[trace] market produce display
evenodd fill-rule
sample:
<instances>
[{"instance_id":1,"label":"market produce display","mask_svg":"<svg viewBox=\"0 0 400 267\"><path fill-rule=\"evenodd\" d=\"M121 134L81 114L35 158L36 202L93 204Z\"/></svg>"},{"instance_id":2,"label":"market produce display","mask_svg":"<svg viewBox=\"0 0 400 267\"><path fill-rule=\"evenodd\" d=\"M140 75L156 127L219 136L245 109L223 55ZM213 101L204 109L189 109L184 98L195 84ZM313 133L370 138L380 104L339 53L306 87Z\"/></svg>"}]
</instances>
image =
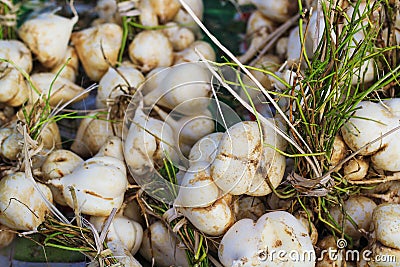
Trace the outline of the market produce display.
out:
<instances>
[{"instance_id":1,"label":"market produce display","mask_svg":"<svg viewBox=\"0 0 400 267\"><path fill-rule=\"evenodd\" d=\"M234 267L257 266L380 266L400 266L400 77L400 2L395 0L307 0L291 1L247 0L225 1L181 0L113 0L56 2L0 0L0 249L13 246L13 240L24 238L32 240L39 246L83 253L89 266L199 266ZM229 14L232 27L225 32L237 32L228 37L211 17ZM234 42L237 48L233 54L229 48Z\"/></svg>"}]
</instances>

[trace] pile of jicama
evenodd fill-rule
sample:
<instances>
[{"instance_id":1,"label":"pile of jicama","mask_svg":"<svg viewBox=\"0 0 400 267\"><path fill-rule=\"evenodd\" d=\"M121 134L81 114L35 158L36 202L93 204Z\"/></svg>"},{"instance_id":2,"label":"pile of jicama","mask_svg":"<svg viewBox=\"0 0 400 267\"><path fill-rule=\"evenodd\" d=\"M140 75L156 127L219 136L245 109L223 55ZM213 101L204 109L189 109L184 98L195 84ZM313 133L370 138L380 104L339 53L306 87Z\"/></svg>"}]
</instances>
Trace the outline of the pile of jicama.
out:
<instances>
[{"instance_id":1,"label":"pile of jicama","mask_svg":"<svg viewBox=\"0 0 400 267\"><path fill-rule=\"evenodd\" d=\"M106 247L122 266L142 266L135 255L158 266L400 266L400 162L397 158L400 152L399 137L400 100L393 98L377 101L358 101L352 108L352 114L330 138L334 148L323 152L329 168L324 171L317 163L310 164L309 173L314 171L321 177L311 176L295 185L296 171L289 148L298 148L297 154L311 159L321 151L305 152L295 144L301 138L292 117L303 112L305 98L294 103L295 95L287 96L287 90L312 92L308 87L299 89L304 74L314 64L303 59L320 56L323 40L327 34L333 41L341 33L327 27L326 8L340 5L334 1L303 1L308 11L298 15L301 1L278 1L262 0L237 1L239 5L251 5L254 9L247 22L248 49L231 65L216 64L216 55L211 45L201 39L205 30L201 24L204 8L202 0L146 0L128 1L98 0L96 6L97 18L86 28L78 27L79 16L71 3L72 18L68 18L49 11L28 18L17 28L18 40L0 40L0 149L1 163L0 194L0 248L10 245L17 232L21 235L46 232L44 224L50 215L65 224L72 224L93 230L95 255L88 254L91 266L103 266ZM360 28L355 30L347 48L349 58L359 53L359 45L370 35L366 30L377 21L383 10L381 1L339 1L346 18L341 24L357 21ZM366 52L359 65L350 71L349 88L372 84L381 78L373 52ZM308 194L300 188L330 184L328 190L342 190L344 197L340 203L309 190L310 198L330 202L329 219L321 217L321 206L302 205L301 199ZM65 146L56 121L79 117L81 121L71 147ZM391 24L380 30L398 49L400 42L400 7L397 3ZM96 109L78 117L70 105L81 102L91 94L94 89ZM341 188L328 176L334 172L349 184L369 185L355 194ZM231 119L238 103L254 115L254 120ZM392 66L390 86L399 88L399 66ZM284 198L277 190L285 187L297 192L296 198ZM368 258L349 258L345 251L368 251ZM233 94L232 110L219 100L219 95ZM195 232L192 245L182 235L182 228ZM90 80L95 85L87 89L81 88L79 78ZM338 103L349 98L344 94L337 94ZM204 258L198 255L205 248ZM246 70L240 62L250 65ZM337 241L347 241L346 246ZM186 238L192 238L186 230Z\"/></svg>"}]
</instances>

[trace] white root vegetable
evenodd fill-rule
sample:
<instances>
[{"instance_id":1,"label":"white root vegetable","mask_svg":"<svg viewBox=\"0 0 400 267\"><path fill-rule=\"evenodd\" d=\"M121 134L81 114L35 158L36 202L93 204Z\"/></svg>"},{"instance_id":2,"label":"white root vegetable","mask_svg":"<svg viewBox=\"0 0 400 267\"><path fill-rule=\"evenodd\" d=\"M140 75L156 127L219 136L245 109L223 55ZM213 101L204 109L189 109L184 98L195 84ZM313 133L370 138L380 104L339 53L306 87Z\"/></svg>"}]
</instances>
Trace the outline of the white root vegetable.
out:
<instances>
[{"instance_id":1,"label":"white root vegetable","mask_svg":"<svg viewBox=\"0 0 400 267\"><path fill-rule=\"evenodd\" d=\"M204 233L208 235L215 236L219 236L223 234L233 225L235 221L235 217L232 202L232 195L227 194L220 198L210 205L205 207L187 207L189 208L181 207L176 209L183 214L197 229Z\"/></svg>"},{"instance_id":2,"label":"white root vegetable","mask_svg":"<svg viewBox=\"0 0 400 267\"><path fill-rule=\"evenodd\" d=\"M188 262L185 250L182 248L178 247L179 241L172 231L168 229L161 221L156 221L148 228L144 231L143 240L139 252L149 263L154 259L156 266L163 267L175 266L188 267L190 266Z\"/></svg>"},{"instance_id":3,"label":"white root vegetable","mask_svg":"<svg viewBox=\"0 0 400 267\"><path fill-rule=\"evenodd\" d=\"M302 44L301 46L299 27L297 26L290 31L287 43L287 52L286 57L288 64L288 66L291 66L297 63L298 65L302 50Z\"/></svg>"},{"instance_id":4,"label":"white root vegetable","mask_svg":"<svg viewBox=\"0 0 400 267\"><path fill-rule=\"evenodd\" d=\"M127 188L128 184L126 169L123 161L113 157L103 156L97 156L89 159L79 166L70 174L58 179L53 179L48 182L53 185L61 191L68 206L75 208L74 203L73 194L70 188L73 188L76 195L76 205L80 208L82 213L95 216L108 216L111 212L113 208L119 209L123 202L124 194Z\"/></svg>"},{"instance_id":5,"label":"white root vegetable","mask_svg":"<svg viewBox=\"0 0 400 267\"><path fill-rule=\"evenodd\" d=\"M142 212L138 202L135 198L127 203L125 201L123 209L123 215L132 220L137 222L143 226L145 226L145 223L144 216L142 216Z\"/></svg>"},{"instance_id":6,"label":"white root vegetable","mask_svg":"<svg viewBox=\"0 0 400 267\"><path fill-rule=\"evenodd\" d=\"M380 267L400 266L400 233L399 229L400 223L400 204L382 204L375 208L372 218L373 222L373 227L372 227L374 239L368 248L372 252L371 259L386 259L388 260L373 261L368 261L369 265L367 266Z\"/></svg>"},{"instance_id":7,"label":"white root vegetable","mask_svg":"<svg viewBox=\"0 0 400 267\"><path fill-rule=\"evenodd\" d=\"M109 136L98 152L95 156L108 156L116 158L122 161L124 161L123 150L123 146L121 138L116 136Z\"/></svg>"},{"instance_id":8,"label":"white root vegetable","mask_svg":"<svg viewBox=\"0 0 400 267\"><path fill-rule=\"evenodd\" d=\"M154 69L147 73L145 81L139 88L140 89L142 94L146 95L152 91L160 86L163 79L167 76L170 69L171 68L165 67L158 67Z\"/></svg>"},{"instance_id":9,"label":"white root vegetable","mask_svg":"<svg viewBox=\"0 0 400 267\"><path fill-rule=\"evenodd\" d=\"M72 173L73 170L83 163L83 159L74 153L68 150L60 149L59 150L55 150L50 153L43 163L41 169L43 173L44 179L47 181L53 179L61 178L68 174ZM68 206L63 196L62 197L62 192L55 187L49 183L49 188L51 189L53 196L55 202L61 205Z\"/></svg>"},{"instance_id":10,"label":"white root vegetable","mask_svg":"<svg viewBox=\"0 0 400 267\"><path fill-rule=\"evenodd\" d=\"M325 25L325 20L323 12L322 11L320 12L313 12L311 17L308 23L308 29L305 35L305 47L308 58L312 58L318 47L318 46L322 39L324 35ZM332 42L336 39L335 31L331 30Z\"/></svg>"},{"instance_id":11,"label":"white root vegetable","mask_svg":"<svg viewBox=\"0 0 400 267\"><path fill-rule=\"evenodd\" d=\"M214 161L219 143L223 135L224 134L220 132L216 132L205 136L196 142L192 147L190 151L189 157L190 163L191 165L200 162L204 161L212 163Z\"/></svg>"},{"instance_id":12,"label":"white root vegetable","mask_svg":"<svg viewBox=\"0 0 400 267\"><path fill-rule=\"evenodd\" d=\"M219 247L218 256L223 266L241 266L245 267L250 266L311 266L315 266L315 260L314 249L307 231L299 221L294 216L287 212L281 211L274 211L276 212L267 213L260 217L256 223L250 219L243 219L235 223L227 232L223 237ZM282 258L270 253L275 250L277 255L280 250L286 252L295 251L301 255L310 255L302 260L297 261L287 255Z\"/></svg>"},{"instance_id":13,"label":"white root vegetable","mask_svg":"<svg viewBox=\"0 0 400 267\"><path fill-rule=\"evenodd\" d=\"M359 229L363 229L366 231L368 231L372 222L372 216L373 212L377 205L376 206L375 202L368 198L363 196L353 196L344 202L343 210L338 206L336 206L329 211L332 217L337 223L338 225L343 226L344 233L356 240L360 239L362 235ZM347 216L351 218L357 226L356 228L347 217ZM345 214L342 214L344 210Z\"/></svg>"},{"instance_id":14,"label":"white root vegetable","mask_svg":"<svg viewBox=\"0 0 400 267\"><path fill-rule=\"evenodd\" d=\"M250 36L253 35L258 35L260 36L265 34L266 33L271 33L275 28L275 22L270 20L269 18L264 16L259 10L255 10L250 16L247 23L246 30L246 34Z\"/></svg>"},{"instance_id":15,"label":"white root vegetable","mask_svg":"<svg viewBox=\"0 0 400 267\"><path fill-rule=\"evenodd\" d=\"M210 75L209 71L204 69L200 63L186 63L172 66L165 78L160 82L160 86L154 89L144 97L144 104L151 106L155 104L168 108L184 115L195 115L204 112L208 107L210 100L209 96L211 92L210 81Z\"/></svg>"},{"instance_id":16,"label":"white root vegetable","mask_svg":"<svg viewBox=\"0 0 400 267\"><path fill-rule=\"evenodd\" d=\"M23 136L13 127L14 128L4 128L0 129L1 150L0 151L1 156L7 159L12 160L16 160L18 156L22 149L22 146L21 141L23 140Z\"/></svg>"},{"instance_id":17,"label":"white root vegetable","mask_svg":"<svg viewBox=\"0 0 400 267\"><path fill-rule=\"evenodd\" d=\"M104 20L107 21L111 21L116 13L117 13L118 9L117 1L115 0L98 0L96 6L96 10L99 18Z\"/></svg>"},{"instance_id":18,"label":"white root vegetable","mask_svg":"<svg viewBox=\"0 0 400 267\"><path fill-rule=\"evenodd\" d=\"M250 3L256 6L259 11L265 16L277 22L283 22L289 19L294 13L298 11L298 4L296 1L286 0L277 1L271 0L238 0L239 5L250 4Z\"/></svg>"},{"instance_id":19,"label":"white root vegetable","mask_svg":"<svg viewBox=\"0 0 400 267\"><path fill-rule=\"evenodd\" d=\"M121 66L115 69L111 67L108 70L100 80L96 98L96 108L107 108L107 101L111 101L111 102L121 95L128 95L132 90L137 88L145 79L142 73L136 69L132 67L126 66Z\"/></svg>"},{"instance_id":20,"label":"white root vegetable","mask_svg":"<svg viewBox=\"0 0 400 267\"><path fill-rule=\"evenodd\" d=\"M248 192L260 162L262 153L261 138L257 122L251 122L248 121L235 124L225 132L219 144L215 159L211 167L211 173L215 182L224 192L236 195L244 194Z\"/></svg>"},{"instance_id":21,"label":"white root vegetable","mask_svg":"<svg viewBox=\"0 0 400 267\"><path fill-rule=\"evenodd\" d=\"M61 137L58 126L55 122L51 122L46 125L41 131L40 135L39 136L39 140L43 146L44 149L49 149L49 150L61 148Z\"/></svg>"},{"instance_id":22,"label":"white root vegetable","mask_svg":"<svg viewBox=\"0 0 400 267\"><path fill-rule=\"evenodd\" d=\"M0 40L0 58L12 61L15 65L22 69L27 73L30 73L32 69L32 57L31 52L28 48L24 43L17 40ZM1 69L6 68L13 68L13 66L7 63L0 63Z\"/></svg>"},{"instance_id":23,"label":"white root vegetable","mask_svg":"<svg viewBox=\"0 0 400 267\"><path fill-rule=\"evenodd\" d=\"M369 167L369 161L362 157L358 157L350 160L344 165L343 170L343 175L344 173L346 179L349 180L355 181L356 180L362 180L367 175Z\"/></svg>"},{"instance_id":24,"label":"white root vegetable","mask_svg":"<svg viewBox=\"0 0 400 267\"><path fill-rule=\"evenodd\" d=\"M142 267L142 266L124 246L122 246L120 242L108 242L108 246L113 253L113 256L117 258L119 263L123 266L126 267Z\"/></svg>"},{"instance_id":25,"label":"white root vegetable","mask_svg":"<svg viewBox=\"0 0 400 267\"><path fill-rule=\"evenodd\" d=\"M138 8L140 11L139 19L142 25L145 26L151 27L158 26L158 19L157 15L154 10L150 2L150 0L140 0Z\"/></svg>"},{"instance_id":26,"label":"white root vegetable","mask_svg":"<svg viewBox=\"0 0 400 267\"><path fill-rule=\"evenodd\" d=\"M136 110L124 143L124 155L128 166L132 174L139 176L145 175L154 170L154 165L163 166L163 159L169 157L174 163L177 158L176 153L174 150L176 146L173 135L173 131L169 125L159 120L150 117L143 112L143 102L141 101Z\"/></svg>"},{"instance_id":27,"label":"white root vegetable","mask_svg":"<svg viewBox=\"0 0 400 267\"><path fill-rule=\"evenodd\" d=\"M107 71L110 65L112 66L116 64L118 55L122 40L122 29L119 25L111 23L106 23L94 27L88 28L78 32L74 32L71 37L71 41L75 47L86 74L94 81L99 81L101 78Z\"/></svg>"},{"instance_id":28,"label":"white root vegetable","mask_svg":"<svg viewBox=\"0 0 400 267\"><path fill-rule=\"evenodd\" d=\"M173 61L173 49L171 44L167 37L160 31L152 30L147 30L141 32L135 36L128 49L129 56L133 63L137 64L141 71L146 72L158 67L167 67L172 65Z\"/></svg>"},{"instance_id":29,"label":"white root vegetable","mask_svg":"<svg viewBox=\"0 0 400 267\"><path fill-rule=\"evenodd\" d=\"M29 98L29 91L21 72L12 65L5 62L0 62L0 102L6 103L7 105L14 106L20 106ZM15 40L0 40L0 58L11 61L19 68L29 74L32 69L32 58L30 50L22 42Z\"/></svg>"},{"instance_id":30,"label":"white root vegetable","mask_svg":"<svg viewBox=\"0 0 400 267\"><path fill-rule=\"evenodd\" d=\"M169 21L173 19L178 12L181 6L179 0L150 0L150 3L161 24L164 24Z\"/></svg>"},{"instance_id":31,"label":"white root vegetable","mask_svg":"<svg viewBox=\"0 0 400 267\"><path fill-rule=\"evenodd\" d=\"M176 22L181 25L183 25L193 31L196 35L200 35L200 30L197 24L193 19L189 13L182 7L179 10L175 17L172 19ZM203 0L185 0L185 2L192 10L197 17L201 20L203 19L204 7Z\"/></svg>"},{"instance_id":32,"label":"white root vegetable","mask_svg":"<svg viewBox=\"0 0 400 267\"><path fill-rule=\"evenodd\" d=\"M246 61L250 58L248 57L256 54L260 48L260 46L268 36L275 28L275 23L271 20L263 15L258 9L251 14L247 23L246 36L251 40L248 48L245 54L238 58L241 61Z\"/></svg>"},{"instance_id":33,"label":"white root vegetable","mask_svg":"<svg viewBox=\"0 0 400 267\"><path fill-rule=\"evenodd\" d=\"M19 106L28 100L29 96L29 90L27 85L23 76L17 69L13 68L7 68L0 70L0 89L1 87L0 96L0 102L12 106Z\"/></svg>"},{"instance_id":34,"label":"white root vegetable","mask_svg":"<svg viewBox=\"0 0 400 267\"><path fill-rule=\"evenodd\" d=\"M216 55L214 50L209 43L199 40L194 42L191 45L185 49L175 53L174 56L174 65L176 65L180 63L189 62L199 62L201 59L198 53L200 53L206 60L215 61L216 59Z\"/></svg>"},{"instance_id":35,"label":"white root vegetable","mask_svg":"<svg viewBox=\"0 0 400 267\"><path fill-rule=\"evenodd\" d=\"M6 126L7 124L7 123L11 122L13 118L15 115L15 111L13 107L3 104L0 103L0 127Z\"/></svg>"},{"instance_id":36,"label":"white root vegetable","mask_svg":"<svg viewBox=\"0 0 400 267\"><path fill-rule=\"evenodd\" d=\"M209 162L197 162L195 165L190 167L186 172L181 182L178 195L174 203L175 207L197 208L210 206L213 203L221 196L219 188L215 184L210 174Z\"/></svg>"},{"instance_id":37,"label":"white root vegetable","mask_svg":"<svg viewBox=\"0 0 400 267\"><path fill-rule=\"evenodd\" d=\"M59 64L50 70L53 73L57 73L63 68L59 75L64 78L70 80L71 82L75 82L78 72L79 64L79 60L78 55L74 47L70 46L67 48L67 52L63 60L61 60L60 64Z\"/></svg>"},{"instance_id":38,"label":"white root vegetable","mask_svg":"<svg viewBox=\"0 0 400 267\"><path fill-rule=\"evenodd\" d=\"M292 204L290 200L284 199L279 198L278 196L273 193L267 196L267 203L270 210L289 210L289 209Z\"/></svg>"},{"instance_id":39,"label":"white root vegetable","mask_svg":"<svg viewBox=\"0 0 400 267\"><path fill-rule=\"evenodd\" d=\"M176 178L178 186L179 185L181 185L183 181L183 179L186 173L187 172L182 169L180 169L176 174Z\"/></svg>"},{"instance_id":40,"label":"white root vegetable","mask_svg":"<svg viewBox=\"0 0 400 267\"><path fill-rule=\"evenodd\" d=\"M260 164L258 169L251 184L248 194L254 196L263 196L271 193L272 190L269 184L266 180L268 179L272 186L272 187L276 188L281 182L283 178L286 166L286 161L285 157L274 149L276 148L281 151L285 150L287 143L281 136L276 133L274 129L262 123L264 139L263 144L266 147L263 147ZM278 118L274 121L279 128L283 129L283 126ZM274 123L273 119L268 119L273 123Z\"/></svg>"},{"instance_id":41,"label":"white root vegetable","mask_svg":"<svg viewBox=\"0 0 400 267\"><path fill-rule=\"evenodd\" d=\"M272 72L274 72L278 71L279 67L280 67L281 63L280 59L276 56L272 54L267 54L263 56L254 64L254 67ZM253 70L249 70L261 84L268 90L272 90L272 83L271 76L268 75L260 71ZM260 95L260 91L256 90L252 89L254 90L249 90L249 92L253 99L256 100L251 93L251 91L255 91L259 93L256 95Z\"/></svg>"},{"instance_id":42,"label":"white root vegetable","mask_svg":"<svg viewBox=\"0 0 400 267\"><path fill-rule=\"evenodd\" d=\"M313 57L316 50L323 37L325 28L325 23L324 16L321 11L320 13L314 11L308 23L308 28L304 23L303 27L304 45L307 57L311 59ZM287 42L287 57L288 65L291 66L296 63L298 64L302 54L303 53L302 48L300 37L299 27L297 26L291 30ZM336 35L332 29L331 33L333 41Z\"/></svg>"},{"instance_id":43,"label":"white root vegetable","mask_svg":"<svg viewBox=\"0 0 400 267\"><path fill-rule=\"evenodd\" d=\"M74 99L73 103L79 101L89 96L87 93L77 97L80 94L84 92L84 89L67 79L60 76L56 77L56 74L52 73L38 73L31 75L32 82L43 98L47 99L50 94L49 104L55 106L59 104L63 104L73 99ZM30 100L32 103L37 100L40 96L31 88L32 96Z\"/></svg>"},{"instance_id":44,"label":"white root vegetable","mask_svg":"<svg viewBox=\"0 0 400 267\"><path fill-rule=\"evenodd\" d=\"M288 51L288 37L282 37L280 38L279 38L276 44L275 49L276 55L280 57L282 60L286 58L286 55Z\"/></svg>"},{"instance_id":45,"label":"white root vegetable","mask_svg":"<svg viewBox=\"0 0 400 267\"><path fill-rule=\"evenodd\" d=\"M170 22L164 25L167 27L161 30L166 35L170 42L172 46L174 51L180 51L186 48L195 41L195 36L193 32L189 29L184 27L179 26L176 22Z\"/></svg>"},{"instance_id":46,"label":"white root vegetable","mask_svg":"<svg viewBox=\"0 0 400 267\"><path fill-rule=\"evenodd\" d=\"M336 135L334 138L333 147L332 145L332 150L330 158L330 164L332 168L337 167L337 165L346 157L348 150L348 146L347 148L346 144L343 139L340 135ZM340 170L340 168L336 170Z\"/></svg>"},{"instance_id":47,"label":"white root vegetable","mask_svg":"<svg viewBox=\"0 0 400 267\"><path fill-rule=\"evenodd\" d=\"M18 172L5 176L0 181L0 223L14 230L34 230L44 221L45 215L49 213L49 211L39 192L35 188L31 181L26 178L24 173L20 172ZM38 183L38 188L41 190L48 201L52 202L52 195L50 189L45 185Z\"/></svg>"},{"instance_id":48,"label":"white root vegetable","mask_svg":"<svg viewBox=\"0 0 400 267\"><path fill-rule=\"evenodd\" d=\"M112 243L112 242L108 244L110 249L113 253L113 256L119 259L119 263L126 267L142 267L142 264L132 256L132 254L118 243Z\"/></svg>"},{"instance_id":49,"label":"white root vegetable","mask_svg":"<svg viewBox=\"0 0 400 267\"><path fill-rule=\"evenodd\" d=\"M357 106L354 116L341 128L343 139L352 151L356 151L364 146L368 144L366 148L362 149L359 154L364 156L371 155L371 163L375 168L390 171L400 171L400 162L397 158L400 152L400 145L398 141L400 137L400 132L398 131L382 138L377 142L369 144L369 143L398 126L400 99L396 98L391 99L381 102L383 103L376 103L365 101L360 102Z\"/></svg>"},{"instance_id":50,"label":"white root vegetable","mask_svg":"<svg viewBox=\"0 0 400 267\"><path fill-rule=\"evenodd\" d=\"M247 194L255 196L267 195L272 191L265 179L269 179L274 188L278 186L283 177L286 164L284 156L275 151L273 146L281 150L285 148L286 143L282 138L278 136L274 130L268 126L261 124L263 129L263 142L261 142L261 137L257 122L246 121L238 123L228 129L220 141L216 157L211 167L211 174L215 182L224 192L236 195ZM272 147L266 147L267 145Z\"/></svg>"},{"instance_id":51,"label":"white root vegetable","mask_svg":"<svg viewBox=\"0 0 400 267\"><path fill-rule=\"evenodd\" d=\"M95 155L101 148L106 141L109 136L113 136L114 134L113 124L109 121L107 121L107 117L103 114L98 114L93 112L86 115L89 117L82 119L82 120L79 126L76 137L72 145L71 146L71 150L79 155L84 158ZM98 119L92 118L96 115Z\"/></svg>"},{"instance_id":52,"label":"white root vegetable","mask_svg":"<svg viewBox=\"0 0 400 267\"><path fill-rule=\"evenodd\" d=\"M35 18L25 21L18 30L18 33L20 37L37 57L38 59L45 67L50 68L54 67L60 63L64 59L67 52L68 43L72 33L73 27L78 20L77 15L70 19L49 13L44 13Z\"/></svg>"},{"instance_id":53,"label":"white root vegetable","mask_svg":"<svg viewBox=\"0 0 400 267\"><path fill-rule=\"evenodd\" d=\"M135 255L139 249L142 242L143 236L143 230L142 226L138 223L122 215L117 214L113 219L108 229L107 236L105 242L109 243L111 242L116 243L120 243L133 255ZM101 232L108 217L101 217L91 216L90 221L98 232Z\"/></svg>"},{"instance_id":54,"label":"white root vegetable","mask_svg":"<svg viewBox=\"0 0 400 267\"><path fill-rule=\"evenodd\" d=\"M211 113L209 110L205 110L200 114L188 116L182 116L180 119L176 120L172 117L171 113L168 114L156 106L154 108L158 114L166 123L170 125L174 133L175 141L180 146L181 150L184 155L188 155L193 144L203 137L214 132L215 128L215 123ZM189 149L188 151L183 150L181 145L187 145Z\"/></svg>"},{"instance_id":55,"label":"white root vegetable","mask_svg":"<svg viewBox=\"0 0 400 267\"><path fill-rule=\"evenodd\" d=\"M8 227L4 225L0 224L0 249L2 249L10 245L15 238L16 235L14 231Z\"/></svg>"},{"instance_id":56,"label":"white root vegetable","mask_svg":"<svg viewBox=\"0 0 400 267\"><path fill-rule=\"evenodd\" d=\"M361 260L357 262L356 267L370 267L369 261L363 257L360 259ZM362 253L368 253L365 251L369 251L369 247L367 246L368 247L364 247L360 252L361 255L365 255Z\"/></svg>"},{"instance_id":57,"label":"white root vegetable","mask_svg":"<svg viewBox=\"0 0 400 267\"><path fill-rule=\"evenodd\" d=\"M43 164L41 169L43 173L44 178L47 180L64 177L65 175L69 174L77 167L82 163L83 163L83 159L74 153L68 150L63 149L59 149L51 152L46 159Z\"/></svg>"},{"instance_id":58,"label":"white root vegetable","mask_svg":"<svg viewBox=\"0 0 400 267\"><path fill-rule=\"evenodd\" d=\"M395 249L400 250L400 233L399 229L400 225L400 204L380 204L373 212L372 218L373 224L373 229L376 240L377 240L385 246L391 248Z\"/></svg>"}]
</instances>

